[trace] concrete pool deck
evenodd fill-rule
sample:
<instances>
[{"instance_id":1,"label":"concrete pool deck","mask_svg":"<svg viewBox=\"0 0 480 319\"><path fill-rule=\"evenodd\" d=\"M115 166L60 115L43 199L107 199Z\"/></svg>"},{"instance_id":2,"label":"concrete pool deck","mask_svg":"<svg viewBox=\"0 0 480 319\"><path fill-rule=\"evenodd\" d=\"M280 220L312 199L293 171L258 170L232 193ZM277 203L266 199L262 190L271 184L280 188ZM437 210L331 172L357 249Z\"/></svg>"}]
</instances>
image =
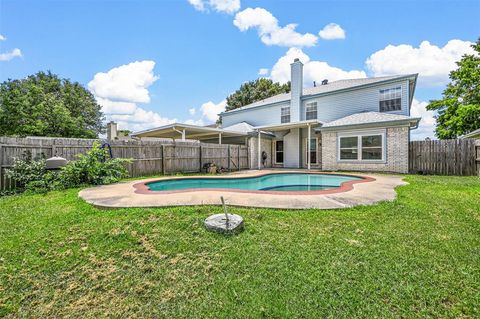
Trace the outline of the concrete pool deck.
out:
<instances>
[{"instance_id":1,"label":"concrete pool deck","mask_svg":"<svg viewBox=\"0 0 480 319\"><path fill-rule=\"evenodd\" d=\"M265 193L238 192L230 190L199 190L176 192L137 193L138 184L167 179L189 178L186 176L169 176L131 181L88 188L80 191L79 196L89 203L102 208L154 207L205 205L221 205L220 196L223 196L227 204L233 206L272 208L301 209L311 208L324 209L330 209L351 207L359 205L368 205L383 201L393 201L396 197L395 187L406 184L402 176L358 173L333 173L340 175L353 175L367 177L368 181L350 185L345 191L335 192L295 194L285 194L281 192L277 194ZM208 175L211 178L252 177L272 173L308 173L306 170L283 170L266 169L260 171L256 170L242 171L216 176ZM317 171L310 171L314 173L325 173Z\"/></svg>"}]
</instances>

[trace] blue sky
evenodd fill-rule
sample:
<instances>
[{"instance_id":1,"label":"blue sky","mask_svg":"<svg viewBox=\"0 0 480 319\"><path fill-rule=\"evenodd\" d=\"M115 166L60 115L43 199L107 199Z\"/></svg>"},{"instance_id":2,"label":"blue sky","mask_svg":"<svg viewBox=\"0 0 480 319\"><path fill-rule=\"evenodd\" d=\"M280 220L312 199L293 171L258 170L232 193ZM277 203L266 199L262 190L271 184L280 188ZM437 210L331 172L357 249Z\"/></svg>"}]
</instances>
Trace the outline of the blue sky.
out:
<instances>
[{"instance_id":1,"label":"blue sky","mask_svg":"<svg viewBox=\"0 0 480 319\"><path fill-rule=\"evenodd\" d=\"M284 82L290 60L297 56L306 64L306 86L314 80L407 73L421 73L416 93L415 114L425 118L422 128L414 133L418 139L432 134L433 122L432 114L422 110L429 99L438 98L447 80L448 72L461 55L469 52L469 42L480 36L480 1L260 1L232 0L124 1L22 1L0 0L0 82L10 78L21 78L41 70L48 70L81 83L92 90L107 112L108 118L118 121L122 127L137 130L176 121L204 124L211 124L216 112L223 110L225 97L246 81L256 79L260 69L265 69L261 75Z\"/></svg>"}]
</instances>

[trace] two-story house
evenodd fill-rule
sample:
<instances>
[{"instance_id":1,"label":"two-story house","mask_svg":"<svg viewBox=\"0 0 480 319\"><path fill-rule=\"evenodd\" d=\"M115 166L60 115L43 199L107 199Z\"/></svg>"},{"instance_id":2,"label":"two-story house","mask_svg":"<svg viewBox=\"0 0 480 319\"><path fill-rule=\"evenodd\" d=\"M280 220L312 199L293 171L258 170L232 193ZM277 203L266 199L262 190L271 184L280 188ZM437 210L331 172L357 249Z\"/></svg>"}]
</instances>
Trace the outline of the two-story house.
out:
<instances>
[{"instance_id":1,"label":"two-story house","mask_svg":"<svg viewBox=\"0 0 480 319\"><path fill-rule=\"evenodd\" d=\"M371 78L353 79L330 82L324 80L321 84L303 88L303 64L297 58L291 65L291 92L277 95L221 114L222 128L206 128L182 124L174 124L133 134L139 136L173 137L170 134L181 134L182 138L195 138L205 141L214 141L230 143L248 142L250 150L250 168L274 167L297 168L313 168L325 170L350 170L395 172L404 173L408 172L408 147L411 130L417 128L420 119L410 117L410 111L417 79L417 74Z\"/></svg>"}]
</instances>

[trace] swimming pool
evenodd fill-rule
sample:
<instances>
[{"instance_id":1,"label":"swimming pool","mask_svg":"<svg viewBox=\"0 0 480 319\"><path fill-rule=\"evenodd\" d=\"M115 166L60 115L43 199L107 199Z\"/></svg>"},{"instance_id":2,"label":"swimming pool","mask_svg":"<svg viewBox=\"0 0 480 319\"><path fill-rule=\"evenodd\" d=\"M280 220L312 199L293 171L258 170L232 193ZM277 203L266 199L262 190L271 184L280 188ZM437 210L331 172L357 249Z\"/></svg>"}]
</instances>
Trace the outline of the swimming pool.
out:
<instances>
[{"instance_id":1,"label":"swimming pool","mask_svg":"<svg viewBox=\"0 0 480 319\"><path fill-rule=\"evenodd\" d=\"M166 192L171 191L175 192L193 190L208 190L217 189L236 191L265 192L267 193L274 192L304 192L330 190L340 188L345 182L350 184L365 179L357 176L310 173L273 173L258 176L248 177L217 178L205 177L170 179L155 181L144 184L149 192Z\"/></svg>"}]
</instances>

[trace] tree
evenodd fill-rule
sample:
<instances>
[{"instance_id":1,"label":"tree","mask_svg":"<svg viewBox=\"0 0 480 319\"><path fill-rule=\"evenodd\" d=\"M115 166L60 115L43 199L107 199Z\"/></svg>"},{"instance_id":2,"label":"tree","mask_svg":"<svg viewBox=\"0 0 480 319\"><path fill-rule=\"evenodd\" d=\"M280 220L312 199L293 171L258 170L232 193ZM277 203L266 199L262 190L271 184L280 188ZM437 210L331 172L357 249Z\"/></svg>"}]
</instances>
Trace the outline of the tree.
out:
<instances>
[{"instance_id":1,"label":"tree","mask_svg":"<svg viewBox=\"0 0 480 319\"><path fill-rule=\"evenodd\" d=\"M23 136L31 135L40 136L48 136L94 138L103 130L102 122L104 118L99 105L91 93L78 83L62 78L50 72L39 72L20 80L8 80L0 84L0 135Z\"/></svg>"},{"instance_id":2,"label":"tree","mask_svg":"<svg viewBox=\"0 0 480 319\"><path fill-rule=\"evenodd\" d=\"M275 95L282 93L288 93L290 90L290 82L285 84L281 84L265 78L259 78L259 79L242 84L239 89L234 92L234 93L227 97L227 103L226 110L229 111L257 101L262 100Z\"/></svg>"},{"instance_id":3,"label":"tree","mask_svg":"<svg viewBox=\"0 0 480 319\"><path fill-rule=\"evenodd\" d=\"M455 138L480 128L480 38L472 46L476 53L469 55L464 55L461 60L457 62L458 68L450 73L450 77L451 81L443 92L443 98L440 100L432 100L427 107L428 110L435 110L439 113L436 119L437 125L435 134L440 139L446 139Z\"/></svg>"}]
</instances>

